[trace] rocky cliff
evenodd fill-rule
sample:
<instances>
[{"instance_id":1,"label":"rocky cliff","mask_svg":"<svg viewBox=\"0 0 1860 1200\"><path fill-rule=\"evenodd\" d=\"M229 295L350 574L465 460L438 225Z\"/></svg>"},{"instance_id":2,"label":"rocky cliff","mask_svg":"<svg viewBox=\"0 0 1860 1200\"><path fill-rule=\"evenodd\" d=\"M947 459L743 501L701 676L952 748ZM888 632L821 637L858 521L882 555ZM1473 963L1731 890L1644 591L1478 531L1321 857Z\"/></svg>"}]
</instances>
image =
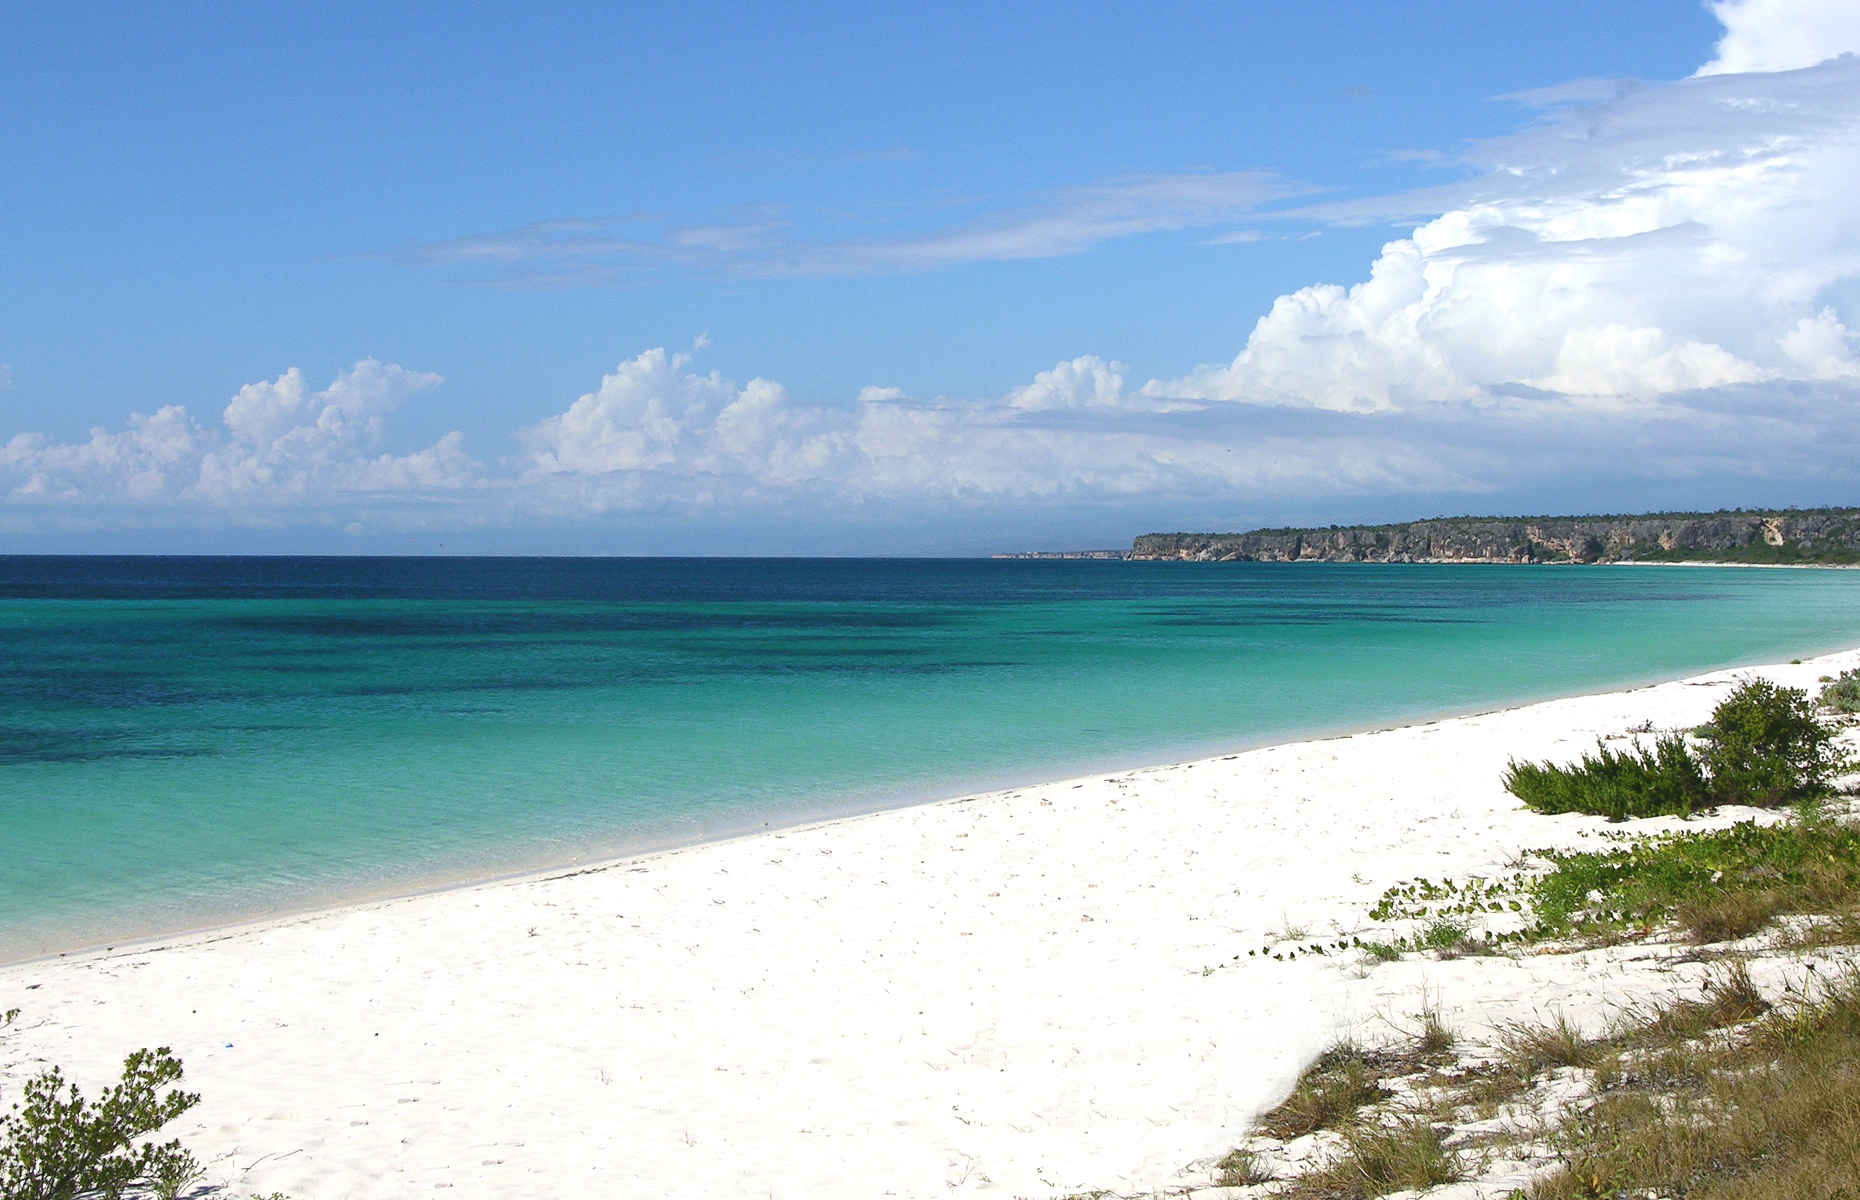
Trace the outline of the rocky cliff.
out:
<instances>
[{"instance_id":1,"label":"rocky cliff","mask_svg":"<svg viewBox=\"0 0 1860 1200\"><path fill-rule=\"evenodd\" d=\"M1549 562L1698 561L1768 563L1860 563L1860 508L1832 508L1760 512L1668 513L1628 516L1439 518L1402 524L1296 529L1264 529L1243 533L1152 533L1136 537L1129 558L1143 560L1226 561L1458 562Z\"/></svg>"}]
</instances>

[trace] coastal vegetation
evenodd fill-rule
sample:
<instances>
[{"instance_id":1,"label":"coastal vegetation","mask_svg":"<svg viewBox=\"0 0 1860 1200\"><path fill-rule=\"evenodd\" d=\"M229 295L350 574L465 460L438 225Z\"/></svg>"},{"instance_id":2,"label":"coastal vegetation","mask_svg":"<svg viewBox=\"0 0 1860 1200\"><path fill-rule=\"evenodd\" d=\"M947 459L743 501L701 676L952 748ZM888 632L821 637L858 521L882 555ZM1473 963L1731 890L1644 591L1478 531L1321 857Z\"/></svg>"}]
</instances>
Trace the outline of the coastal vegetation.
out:
<instances>
[{"instance_id":1,"label":"coastal vegetation","mask_svg":"<svg viewBox=\"0 0 1860 1200\"><path fill-rule=\"evenodd\" d=\"M1837 741L1835 729L1821 721L1806 691L1779 686L1761 678L1746 681L1717 706L1708 725L1700 730L1704 745L1702 757L1715 801L1769 807L1826 794L1835 775L1845 767L1845 756Z\"/></svg>"},{"instance_id":2,"label":"coastal vegetation","mask_svg":"<svg viewBox=\"0 0 1860 1200\"><path fill-rule=\"evenodd\" d=\"M1421 931L1442 923L1499 925L1474 942L1486 952L1606 953L1606 947L1675 938L1694 947L1682 960L1716 962L1697 992L1628 1008L1598 1031L1588 1031L1560 1011L1540 1021L1503 1025L1482 1045L1456 1035L1432 1005L1396 1045L1371 1049L1349 1039L1330 1047L1301 1075L1287 1099L1261 1117L1249 1141L1215 1164L1215 1184L1278 1200L1363 1200L1503 1171L1530 1176L1510 1200L1572 1200L1649 1195L1770 1200L1837 1200L1860 1172L1860 972L1851 965L1815 973L1822 953L1850 961L1860 946L1860 824L1809 803L1778 824L1743 821L1725 829L1636 837L1616 834L1602 850L1534 852L1535 866L1499 880L1415 881L1390 889L1369 916L1380 923L1413 923L1416 934L1374 944L1400 954L1430 952ZM1792 954L1806 964L1806 981L1773 1001L1753 982L1746 961L1760 954ZM1366 965L1392 956L1365 953ZM1766 945L1746 940L1769 930Z\"/></svg>"},{"instance_id":3,"label":"coastal vegetation","mask_svg":"<svg viewBox=\"0 0 1860 1200\"><path fill-rule=\"evenodd\" d=\"M1364 970L1410 955L1514 954L1608 955L1671 944L1668 965L1710 963L1698 989L1627 1007L1598 1028L1559 1011L1470 1040L1447 1028L1435 1001L1394 1046L1337 1042L1306 1069L1284 1101L1261 1117L1248 1141L1215 1165L1214 1182L1238 1195L1295 1200L1360 1200L1462 1180L1502 1178L1510 1200L1597 1200L1602 1197L1684 1196L1710 1200L1834 1200L1851 1195L1860 1167L1860 846L1860 821L1835 776L1848 766L1832 725L1800 691L1753 680L1734 690L1690 740L1675 734L1623 753L1605 745L1563 774L1524 772L1545 795L1585 794L1625 809L1632 798L1681 796L1695 808L1728 801L1795 805L1783 820L1743 820L1724 828L1645 834L1606 832L1599 847L1524 852L1501 877L1405 881L1386 890L1367 915L1375 927L1350 938ZM1822 690L1822 708L1838 715L1848 686L1860 691L1860 672L1848 672ZM1768 991L1752 980L1756 961L1770 965ZM1646 806L1689 813L1678 801Z\"/></svg>"},{"instance_id":4,"label":"coastal vegetation","mask_svg":"<svg viewBox=\"0 0 1860 1200\"><path fill-rule=\"evenodd\" d=\"M1659 737L1650 749L1637 743L1620 751L1601 742L1572 766L1512 761L1507 768L1503 786L1533 810L1545 813L1583 812L1601 815L1615 821L1659 815L1689 815L1707 798L1708 778L1684 737L1676 734Z\"/></svg>"},{"instance_id":5,"label":"coastal vegetation","mask_svg":"<svg viewBox=\"0 0 1860 1200\"><path fill-rule=\"evenodd\" d=\"M1772 807L1825 795L1846 760L1833 727L1822 721L1806 692L1754 678L1738 686L1714 711L1710 721L1696 731L1697 747L1682 733L1663 734L1648 749L1637 741L1619 751L1603 742L1572 766L1511 761L1503 785L1533 810L1546 813L1580 812L1604 816L1614 821L1653 816L1685 816L1720 803Z\"/></svg>"},{"instance_id":6,"label":"coastal vegetation","mask_svg":"<svg viewBox=\"0 0 1860 1200\"><path fill-rule=\"evenodd\" d=\"M1824 677L1825 684L1819 696L1820 703L1832 713L1843 715L1860 714L1860 669L1850 669L1833 678Z\"/></svg>"},{"instance_id":7,"label":"coastal vegetation","mask_svg":"<svg viewBox=\"0 0 1860 1200\"><path fill-rule=\"evenodd\" d=\"M1723 1200L1833 1200L1847 1195L1860 1172L1860 1075L1851 1068L1860 1055L1860 974L1850 970L1790 992L1773 1006L1739 961L1710 973L1700 993L1628 1010L1600 1031L1586 1035L1565 1017L1504 1028L1482 1054L1464 1058L1423 1052L1417 1043L1381 1052L1378 1096L1339 1118L1328 1134L1333 1150L1294 1170L1281 1166L1286 1143L1267 1132L1217 1163L1217 1184L1281 1200L1362 1200L1476 1177L1495 1163L1538 1166L1530 1183L1509 1192L1511 1200L1595 1200L1602 1197L1682 1196Z\"/></svg>"},{"instance_id":8,"label":"coastal vegetation","mask_svg":"<svg viewBox=\"0 0 1860 1200\"><path fill-rule=\"evenodd\" d=\"M200 1095L175 1089L183 1075L182 1063L166 1047L136 1050L125 1059L120 1080L91 1102L54 1066L25 1082L22 1099L0 1118L0 1195L7 1200L118 1200L133 1188L143 1190L165 1200L172 1200L203 1175L198 1161L175 1140L157 1144L146 1138L199 1103ZM0 1029L12 1025L20 1013L16 1008L4 1014Z\"/></svg>"}]
</instances>

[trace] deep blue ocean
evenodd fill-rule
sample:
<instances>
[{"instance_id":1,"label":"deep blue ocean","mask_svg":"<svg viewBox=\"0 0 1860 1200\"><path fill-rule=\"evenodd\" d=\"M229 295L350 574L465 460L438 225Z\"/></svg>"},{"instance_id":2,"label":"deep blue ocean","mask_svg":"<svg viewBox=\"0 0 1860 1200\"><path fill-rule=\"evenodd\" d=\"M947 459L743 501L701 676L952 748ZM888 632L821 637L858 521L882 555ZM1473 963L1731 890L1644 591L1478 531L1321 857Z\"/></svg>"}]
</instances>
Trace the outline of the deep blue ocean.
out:
<instances>
[{"instance_id":1,"label":"deep blue ocean","mask_svg":"<svg viewBox=\"0 0 1860 1200\"><path fill-rule=\"evenodd\" d=\"M138 558L0 558L0 961L591 858L1004 785L1625 685L1860 644L1860 571L1685 568L1191 564L1010 560Z\"/></svg>"}]
</instances>

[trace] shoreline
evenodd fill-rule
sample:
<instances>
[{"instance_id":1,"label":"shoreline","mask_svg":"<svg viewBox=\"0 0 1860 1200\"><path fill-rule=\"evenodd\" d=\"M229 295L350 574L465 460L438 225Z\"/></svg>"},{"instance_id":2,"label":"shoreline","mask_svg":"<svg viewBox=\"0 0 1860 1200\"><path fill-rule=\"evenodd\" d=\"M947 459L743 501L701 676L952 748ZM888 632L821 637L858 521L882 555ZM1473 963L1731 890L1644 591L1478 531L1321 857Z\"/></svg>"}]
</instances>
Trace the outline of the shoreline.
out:
<instances>
[{"instance_id":1,"label":"shoreline","mask_svg":"<svg viewBox=\"0 0 1860 1200\"><path fill-rule=\"evenodd\" d=\"M0 1087L10 1096L35 1064L57 1062L90 1087L137 1045L173 1045L205 1103L171 1129L207 1163L210 1181L307 1200L345 1195L402 1196L463 1184L506 1195L553 1195L577 1186L641 1194L1046 1195L1097 1187L1160 1188L1232 1141L1328 1038L1404 998L1429 963L1352 978L1343 961L1229 964L1278 932L1346 928L1387 884L1408 876L1493 871L1523 846L1576 844L1610 828L1595 818L1524 815L1497 782L1507 758L1568 757L1645 719L1664 729L1697 723L1734 678L1757 673L1801 687L1860 662L1860 648L1789 664L1729 667L1677 680L868 812L571 867L461 885L0 967L0 1007L25 1010L0 1059ZM1564 980L1572 1004L1595 1003L1607 980Z\"/></svg>"},{"instance_id":2,"label":"shoreline","mask_svg":"<svg viewBox=\"0 0 1860 1200\"><path fill-rule=\"evenodd\" d=\"M692 837L621 837L596 843L586 854L564 859L533 859L485 869L442 870L410 874L370 888L327 890L298 903L271 909L228 908L197 921L142 931L129 922L125 932L13 958L0 951L0 970L102 955L166 949L170 943L184 943L373 906L486 887L542 881L561 876L601 871L684 851L768 835L829 827L838 823L1031 788L1066 786L1119 774L1159 770L1265 750L1433 726L1444 722L1498 715L1528 707L1591 696L1630 693L1676 680L1657 674L1622 680L1604 692L1572 691L1460 708L1443 708L1392 718L1266 734L1243 740L1199 742L1185 748L1183 757L1145 759L1139 750L1122 759L1115 755L1056 774L1037 768L973 778L966 785L929 783L874 806L860 799L842 808L831 803L780 812L758 826L742 825ZM1769 664L1739 662L1705 668L1698 677L1728 671L1758 670ZM1841 645L1805 652L1809 661L1860 649ZM1601 565L1723 565L1707 563L1622 563Z\"/></svg>"}]
</instances>

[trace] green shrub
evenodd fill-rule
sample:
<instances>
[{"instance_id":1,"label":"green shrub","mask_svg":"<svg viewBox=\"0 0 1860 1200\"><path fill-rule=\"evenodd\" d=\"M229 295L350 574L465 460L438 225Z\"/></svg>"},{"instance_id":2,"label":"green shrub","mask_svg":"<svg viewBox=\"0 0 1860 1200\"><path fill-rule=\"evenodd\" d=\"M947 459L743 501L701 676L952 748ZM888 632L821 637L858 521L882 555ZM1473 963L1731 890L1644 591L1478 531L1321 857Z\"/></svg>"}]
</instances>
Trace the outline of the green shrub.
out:
<instances>
[{"instance_id":1,"label":"green shrub","mask_svg":"<svg viewBox=\"0 0 1860 1200\"><path fill-rule=\"evenodd\" d=\"M1823 706L1837 713L1846 714L1860 714L1860 668L1846 670L1821 689L1819 700Z\"/></svg>"},{"instance_id":2,"label":"green shrub","mask_svg":"<svg viewBox=\"0 0 1860 1200\"><path fill-rule=\"evenodd\" d=\"M1681 735L1660 736L1650 750L1636 741L1630 749L1618 751L1601 742L1574 767L1562 767L1549 763L1509 763L1504 786L1533 810L1546 813L1582 812L1603 815L1612 820L1668 815L1686 816L1708 801L1709 791L1705 774Z\"/></svg>"},{"instance_id":3,"label":"green shrub","mask_svg":"<svg viewBox=\"0 0 1860 1200\"><path fill-rule=\"evenodd\" d=\"M1708 725L1700 732L1705 744L1700 760L1711 778L1712 801L1771 807L1827 793L1833 777L1844 767L1844 755L1835 740L1835 731L1821 723L1805 690L1782 687L1762 678L1745 681L1717 706Z\"/></svg>"},{"instance_id":4,"label":"green shrub","mask_svg":"<svg viewBox=\"0 0 1860 1200\"><path fill-rule=\"evenodd\" d=\"M1574 766L1511 761L1503 781L1507 789L1533 810L1548 813L1580 812L1602 815L1612 820L1658 816L1688 816L1698 809L1726 803L1773 807L1826 795L1834 777L1848 765L1833 728L1821 722L1806 692L1755 678L1740 685L1716 707L1709 722L1695 730L1703 746L1695 752L1680 734L1660 736L1650 750L1636 741L1630 749L1616 750L1603 743ZM1823 697L1847 683L1860 707L1860 671L1852 671L1830 684Z\"/></svg>"},{"instance_id":5,"label":"green shrub","mask_svg":"<svg viewBox=\"0 0 1860 1200\"><path fill-rule=\"evenodd\" d=\"M174 1140L157 1146L142 1139L199 1103L199 1095L169 1089L182 1078L182 1064L165 1048L137 1050L126 1058L120 1082L106 1089L100 1099L86 1103L77 1087L67 1082L56 1066L24 1084L24 1099L0 1119L0 1195L9 1200L117 1200L132 1188L143 1186L159 1196L174 1197L202 1174L197 1161Z\"/></svg>"}]
</instances>

